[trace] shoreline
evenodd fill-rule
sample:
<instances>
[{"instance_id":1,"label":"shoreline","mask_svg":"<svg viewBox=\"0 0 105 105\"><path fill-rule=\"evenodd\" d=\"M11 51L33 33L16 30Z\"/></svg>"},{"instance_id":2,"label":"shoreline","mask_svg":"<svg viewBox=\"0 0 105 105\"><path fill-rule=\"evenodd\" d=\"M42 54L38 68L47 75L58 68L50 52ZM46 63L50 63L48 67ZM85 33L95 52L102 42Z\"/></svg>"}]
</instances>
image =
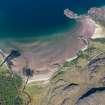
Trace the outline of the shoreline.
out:
<instances>
[{"instance_id":1,"label":"shoreline","mask_svg":"<svg viewBox=\"0 0 105 105\"><path fill-rule=\"evenodd\" d=\"M42 73L37 75L37 74L31 78L29 79L28 83L30 83L40 81L49 81L50 79L57 70L58 72L59 67L55 67L57 68L48 68L50 69L54 69L47 72L46 70L45 72L46 72L45 74L44 71L42 71L41 70ZM103 38L101 34L102 33L103 29L101 28L104 28L100 26L102 25L98 25L97 27L97 25L94 20L93 21L90 17L89 20L91 22L93 23L91 23L88 22L88 18L84 19L86 20L85 23L85 25L89 27L89 23L91 25L90 26L94 23L95 23L95 30L93 34L92 34L90 38L95 39L96 38ZM69 62L77 58L78 56L77 57L75 50L74 52L70 52L73 53L74 56L66 58L65 61ZM83 48L79 48L83 51L85 51L87 48L86 44L84 47L84 45L80 46ZM83 27L84 25L84 21L82 21L84 20L80 21L81 22L80 25L80 27L82 23L83 24L82 28ZM87 32L88 34L87 30L83 29L82 29L83 33L85 32L86 33ZM3 53L5 54L3 55L8 55L6 53L1 50L2 52ZM27 56L29 56L29 58L33 55L31 54ZM81 31L81 26L79 30L78 28L78 31ZM69 53L69 50L67 50L67 53ZM23 77L23 81L24 79L26 77ZM19 65L15 66L17 67L18 66L19 68ZM60 60L60 59L61 58L57 59ZM35 63L34 60L33 63ZM99 34L97 33L101 33ZM96 36L98 35L98 37ZM66 47L68 47L67 45ZM55 61L54 63L56 63ZM69 39L68 40L69 42Z\"/></svg>"}]
</instances>

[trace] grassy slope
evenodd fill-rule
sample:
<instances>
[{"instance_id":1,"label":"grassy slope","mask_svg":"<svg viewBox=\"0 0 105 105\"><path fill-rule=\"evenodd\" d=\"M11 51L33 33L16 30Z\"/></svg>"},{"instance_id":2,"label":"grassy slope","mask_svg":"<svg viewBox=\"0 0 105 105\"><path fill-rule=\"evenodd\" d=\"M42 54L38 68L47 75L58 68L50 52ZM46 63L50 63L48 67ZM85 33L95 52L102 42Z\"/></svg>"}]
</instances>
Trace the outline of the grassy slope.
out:
<instances>
[{"instance_id":1,"label":"grassy slope","mask_svg":"<svg viewBox=\"0 0 105 105\"><path fill-rule=\"evenodd\" d=\"M14 105L14 100L17 95L18 94L15 86L14 83L18 86L16 87L20 87L21 85L21 79L17 76L12 77L14 78L11 77L9 71L8 73L8 69L6 65L4 65L4 66L0 68L0 101L2 105ZM1 60L0 60L1 62L3 61Z\"/></svg>"},{"instance_id":2,"label":"grassy slope","mask_svg":"<svg viewBox=\"0 0 105 105\"><path fill-rule=\"evenodd\" d=\"M17 85L17 87L19 87L21 83L22 82L20 82L18 77L15 77L13 81L13 79L9 78L8 80L7 77L3 76L5 77L0 76L0 96L1 100L3 103L3 105L13 105L14 103L15 98L17 95L18 94L16 89L14 85L14 80L15 81L15 82Z\"/></svg>"}]
</instances>

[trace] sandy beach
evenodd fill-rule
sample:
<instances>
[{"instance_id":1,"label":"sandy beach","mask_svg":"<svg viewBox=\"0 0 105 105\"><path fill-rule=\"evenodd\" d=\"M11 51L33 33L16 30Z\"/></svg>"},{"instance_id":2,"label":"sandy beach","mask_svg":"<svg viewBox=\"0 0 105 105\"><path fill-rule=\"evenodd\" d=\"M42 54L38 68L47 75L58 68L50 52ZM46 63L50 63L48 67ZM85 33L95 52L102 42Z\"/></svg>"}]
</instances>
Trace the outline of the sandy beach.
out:
<instances>
[{"instance_id":1,"label":"sandy beach","mask_svg":"<svg viewBox=\"0 0 105 105\"><path fill-rule=\"evenodd\" d=\"M61 65L68 59L75 56L76 54L80 49L85 47L84 43L77 38L80 37L78 36L86 34L85 35L90 35L85 37L90 37L92 33L93 35L94 29L94 25L95 24L91 23L91 19L86 18L85 25L84 22L85 21L80 21L79 25L75 28L74 29L64 33L60 36L60 35L55 36L56 38L49 39L50 41L44 43L30 44L30 47L26 47L28 46L24 44L19 47L22 53L22 55L21 57L14 60L14 66L11 68L16 72L22 74L22 69L27 66L27 67L32 69L34 71L34 75L31 79L30 77L29 84L31 80L32 81L38 81L47 80L58 70L60 65ZM84 24L85 26L89 27L91 26L90 30L85 28L84 29ZM18 44L14 46L19 46Z\"/></svg>"},{"instance_id":2,"label":"sandy beach","mask_svg":"<svg viewBox=\"0 0 105 105\"><path fill-rule=\"evenodd\" d=\"M93 39L98 38L105 38L105 27L102 26L98 24L95 24L95 28L96 26L95 31L91 38Z\"/></svg>"},{"instance_id":3,"label":"sandy beach","mask_svg":"<svg viewBox=\"0 0 105 105\"><path fill-rule=\"evenodd\" d=\"M77 36L68 35L72 33L73 33L73 35L77 35L77 34L75 30L74 30L71 32L64 33L63 35L59 36L58 34L56 38L49 39L51 40L49 41L44 43L38 43L34 45L30 45L30 47L26 47L28 46L24 44L20 46L19 45L14 43L15 46L19 46L20 51L22 52L22 56L14 60L13 59L14 65L13 67L12 65L12 69L16 72L22 74L22 72L23 68L27 66L27 67L32 69L34 71L34 75L30 80L30 81L35 80L35 81L38 80L38 81L41 80L45 79L45 80L51 77L54 73L55 72L59 69L59 66L63 64L67 59L74 56L75 55L74 52L76 52L81 48L82 44L80 44L80 39L79 41ZM76 34L74 34L75 32Z\"/></svg>"}]
</instances>

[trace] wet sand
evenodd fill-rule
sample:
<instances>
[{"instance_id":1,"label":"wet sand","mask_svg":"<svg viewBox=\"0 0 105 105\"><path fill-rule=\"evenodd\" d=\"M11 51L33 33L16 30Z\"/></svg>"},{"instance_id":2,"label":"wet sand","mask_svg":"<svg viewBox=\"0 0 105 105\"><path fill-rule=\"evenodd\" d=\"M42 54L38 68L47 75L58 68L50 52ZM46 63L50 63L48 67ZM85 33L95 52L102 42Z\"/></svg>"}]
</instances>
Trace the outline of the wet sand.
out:
<instances>
[{"instance_id":1,"label":"wet sand","mask_svg":"<svg viewBox=\"0 0 105 105\"><path fill-rule=\"evenodd\" d=\"M47 41L34 44L20 44L22 45L16 44L14 42L14 45L18 47L22 53L22 56L14 61L14 65L16 66L13 66L13 70L17 71L17 72L22 70L22 68L26 66L32 69L33 71L34 69L34 74L38 75L39 74L45 74L51 72L52 74L58 69L59 65L62 65L65 61L67 59L75 55L74 52L77 52L81 46L80 41L77 36L78 36L76 32L75 31L74 29L72 32L68 32L61 34L63 35L58 35L54 37L51 40L51 38Z\"/></svg>"}]
</instances>

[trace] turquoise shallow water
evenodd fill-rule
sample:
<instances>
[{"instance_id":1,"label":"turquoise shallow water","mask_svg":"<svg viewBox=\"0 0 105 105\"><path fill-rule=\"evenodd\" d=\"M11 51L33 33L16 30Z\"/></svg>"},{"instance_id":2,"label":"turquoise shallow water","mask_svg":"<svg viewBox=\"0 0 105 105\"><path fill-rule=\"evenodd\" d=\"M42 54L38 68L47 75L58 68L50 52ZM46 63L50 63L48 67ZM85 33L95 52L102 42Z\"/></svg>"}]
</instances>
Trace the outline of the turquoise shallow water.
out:
<instances>
[{"instance_id":1,"label":"turquoise shallow water","mask_svg":"<svg viewBox=\"0 0 105 105\"><path fill-rule=\"evenodd\" d=\"M49 36L53 35L53 33L65 31L74 26L75 22L72 20L70 20L64 16L63 12L65 8L69 8L74 11L78 13L83 13L87 11L90 8L94 6L100 6L105 4L105 0L77 0L55 0L33 0L1 0L0 3L0 38L3 39L19 39L23 40L25 39L38 37Z\"/></svg>"}]
</instances>

